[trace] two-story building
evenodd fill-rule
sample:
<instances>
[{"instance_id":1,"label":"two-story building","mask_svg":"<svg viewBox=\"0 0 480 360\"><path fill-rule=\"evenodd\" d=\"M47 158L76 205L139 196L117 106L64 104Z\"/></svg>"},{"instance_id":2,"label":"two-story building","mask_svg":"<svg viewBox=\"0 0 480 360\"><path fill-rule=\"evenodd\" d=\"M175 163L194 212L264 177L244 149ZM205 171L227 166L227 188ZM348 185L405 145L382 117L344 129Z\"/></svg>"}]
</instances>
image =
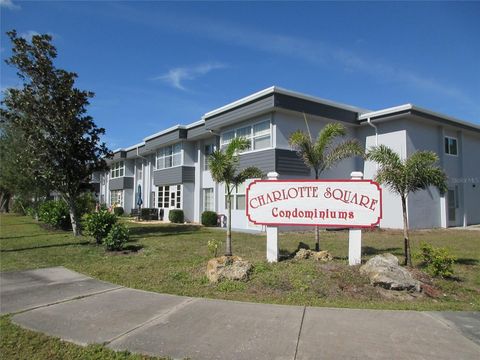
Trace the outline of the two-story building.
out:
<instances>
[{"instance_id":1,"label":"two-story building","mask_svg":"<svg viewBox=\"0 0 480 360\"><path fill-rule=\"evenodd\" d=\"M428 228L480 224L480 126L462 121L408 104L381 110L373 111L325 100L276 87L271 87L206 113L200 120L188 125L177 125L147 137L141 143L114 151L110 172L98 175L100 201L108 205L117 204L129 212L136 207L136 198L139 184L142 192L143 206L162 209L166 220L170 209L183 209L187 222L199 222L202 211L209 210L226 215L224 187L213 182L206 160L211 152L225 145L235 137L244 137L250 140L250 148L240 155L240 167L257 166L265 173L276 170L282 179L295 178L312 178L312 173L290 147L288 140L293 130L307 130L306 117L310 131L314 137L328 122L340 122L346 126L349 136L356 139L367 148L384 143L399 153L403 158L418 150L431 150L439 154L440 164L449 177L449 191L443 195L433 188L410 195L408 202L409 223L412 228ZM341 162L338 166L322 174L323 178L349 178L351 171L363 171L365 178L374 178L376 165L359 158L351 158ZM401 204L398 197L385 189L384 194L382 227L402 228ZM261 229L247 221L245 214L245 186L239 186L233 195L232 226L239 229Z\"/></svg>"}]
</instances>

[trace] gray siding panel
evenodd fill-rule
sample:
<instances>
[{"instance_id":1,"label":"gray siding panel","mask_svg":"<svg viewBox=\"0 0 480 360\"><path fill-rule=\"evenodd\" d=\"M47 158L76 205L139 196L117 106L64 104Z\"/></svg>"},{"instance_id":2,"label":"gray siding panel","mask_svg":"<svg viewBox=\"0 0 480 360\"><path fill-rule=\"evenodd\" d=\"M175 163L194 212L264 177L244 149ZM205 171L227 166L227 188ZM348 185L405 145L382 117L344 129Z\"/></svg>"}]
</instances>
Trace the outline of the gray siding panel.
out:
<instances>
[{"instance_id":1,"label":"gray siding panel","mask_svg":"<svg viewBox=\"0 0 480 360\"><path fill-rule=\"evenodd\" d=\"M147 140L145 143L145 150L151 150L162 146L168 143L176 141L176 140L185 139L187 138L187 130L185 129L178 129L151 139Z\"/></svg>"},{"instance_id":2,"label":"gray siding panel","mask_svg":"<svg viewBox=\"0 0 480 360\"><path fill-rule=\"evenodd\" d=\"M273 94L270 94L264 98L257 99L250 103L245 104L235 109L224 112L205 119L205 127L208 129L219 129L221 128L237 122L243 119L254 116L266 111L273 109L274 103L274 98Z\"/></svg>"},{"instance_id":3,"label":"gray siding panel","mask_svg":"<svg viewBox=\"0 0 480 360\"><path fill-rule=\"evenodd\" d=\"M300 159L295 151L284 149L276 149L276 171L281 175L299 175L310 176L310 168L306 167L302 159Z\"/></svg>"},{"instance_id":4,"label":"gray siding panel","mask_svg":"<svg viewBox=\"0 0 480 360\"><path fill-rule=\"evenodd\" d=\"M358 124L357 118L358 114L356 112L343 109L329 105L319 103L312 101L291 96L283 94L275 94L275 107L306 113L323 117L355 124Z\"/></svg>"},{"instance_id":5,"label":"gray siding panel","mask_svg":"<svg viewBox=\"0 0 480 360\"><path fill-rule=\"evenodd\" d=\"M126 157L126 152L124 151L120 151L115 153L114 154L112 159L113 161L118 160L125 159Z\"/></svg>"},{"instance_id":6,"label":"gray siding panel","mask_svg":"<svg viewBox=\"0 0 480 360\"><path fill-rule=\"evenodd\" d=\"M206 129L204 124L200 125L193 128L188 129L187 135L187 139L189 139L204 135L209 134L209 133Z\"/></svg>"},{"instance_id":7,"label":"gray siding panel","mask_svg":"<svg viewBox=\"0 0 480 360\"><path fill-rule=\"evenodd\" d=\"M271 171L275 171L275 149L269 149L261 151L248 153L240 155L240 161L239 168L243 169L247 167L254 166L260 169L265 175Z\"/></svg>"},{"instance_id":8,"label":"gray siding panel","mask_svg":"<svg viewBox=\"0 0 480 360\"><path fill-rule=\"evenodd\" d=\"M187 166L179 166L176 167L158 170L154 171L153 175L154 177L154 185L158 186L181 184L185 182L194 182L195 178L195 168Z\"/></svg>"},{"instance_id":9,"label":"gray siding panel","mask_svg":"<svg viewBox=\"0 0 480 360\"><path fill-rule=\"evenodd\" d=\"M134 180L133 177L122 177L118 178L112 179L109 182L109 186L110 190L112 190L133 189Z\"/></svg>"}]
</instances>

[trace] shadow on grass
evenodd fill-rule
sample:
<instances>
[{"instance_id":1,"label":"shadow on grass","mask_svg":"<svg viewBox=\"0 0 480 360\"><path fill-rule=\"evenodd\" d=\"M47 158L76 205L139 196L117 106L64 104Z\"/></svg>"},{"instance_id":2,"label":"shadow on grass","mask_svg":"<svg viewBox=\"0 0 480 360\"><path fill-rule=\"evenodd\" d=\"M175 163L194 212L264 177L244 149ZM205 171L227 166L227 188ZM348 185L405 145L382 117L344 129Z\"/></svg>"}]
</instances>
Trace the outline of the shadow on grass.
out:
<instances>
[{"instance_id":1,"label":"shadow on grass","mask_svg":"<svg viewBox=\"0 0 480 360\"><path fill-rule=\"evenodd\" d=\"M123 247L124 252L125 251L132 252L137 252L144 248L144 246L143 245L133 244L128 244Z\"/></svg>"},{"instance_id":2,"label":"shadow on grass","mask_svg":"<svg viewBox=\"0 0 480 360\"><path fill-rule=\"evenodd\" d=\"M362 255L376 255L386 253L390 253L394 255L401 256L403 255L403 249L397 247L383 248L378 248L367 246L363 246L362 249Z\"/></svg>"},{"instance_id":3,"label":"shadow on grass","mask_svg":"<svg viewBox=\"0 0 480 360\"><path fill-rule=\"evenodd\" d=\"M480 263L480 261L476 259L470 258L459 258L455 261L457 264L468 265L479 265Z\"/></svg>"},{"instance_id":4,"label":"shadow on grass","mask_svg":"<svg viewBox=\"0 0 480 360\"><path fill-rule=\"evenodd\" d=\"M134 226L130 227L130 235L137 236L135 235L141 236L149 234L154 235L163 234L168 235L178 233L184 233L188 232L192 233L192 232L200 230L201 228L200 226L190 225L165 225L157 226L154 225L150 226Z\"/></svg>"},{"instance_id":5,"label":"shadow on grass","mask_svg":"<svg viewBox=\"0 0 480 360\"><path fill-rule=\"evenodd\" d=\"M21 236L11 236L1 237L0 235L0 240L19 239L25 238L40 237L45 237L46 235L42 233L42 234L23 235ZM58 235L69 235L69 231L65 232L61 231L63 232L52 232L49 234L48 234L49 236Z\"/></svg>"},{"instance_id":6,"label":"shadow on grass","mask_svg":"<svg viewBox=\"0 0 480 360\"><path fill-rule=\"evenodd\" d=\"M49 248L59 247L63 247L79 245L83 246L88 245L95 245L88 241L84 241L82 242L75 242L69 243L55 244L47 245L32 247L21 248L11 249L4 249L0 250L1 253L13 252L24 251L40 249Z\"/></svg>"}]
</instances>

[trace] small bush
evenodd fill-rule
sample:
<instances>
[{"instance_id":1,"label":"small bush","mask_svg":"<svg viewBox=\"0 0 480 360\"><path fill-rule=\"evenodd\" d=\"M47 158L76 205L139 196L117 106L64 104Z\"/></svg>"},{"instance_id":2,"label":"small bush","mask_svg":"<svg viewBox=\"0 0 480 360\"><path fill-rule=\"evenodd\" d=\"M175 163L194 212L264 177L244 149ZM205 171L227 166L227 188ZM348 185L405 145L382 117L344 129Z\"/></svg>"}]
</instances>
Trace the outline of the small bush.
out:
<instances>
[{"instance_id":1,"label":"small bush","mask_svg":"<svg viewBox=\"0 0 480 360\"><path fill-rule=\"evenodd\" d=\"M95 239L97 244L101 244L106 237L109 233L113 226L117 221L117 216L107 210L99 210L98 212L94 212L90 214L84 216L83 224L86 234L91 236Z\"/></svg>"},{"instance_id":2,"label":"small bush","mask_svg":"<svg viewBox=\"0 0 480 360\"><path fill-rule=\"evenodd\" d=\"M213 240L209 240L207 244L209 252L210 252L212 257L217 257L218 249L220 243L218 240L212 239Z\"/></svg>"},{"instance_id":3,"label":"small bush","mask_svg":"<svg viewBox=\"0 0 480 360\"><path fill-rule=\"evenodd\" d=\"M124 210L123 207L114 207L113 212L114 210L114 214L118 216L122 216L124 214Z\"/></svg>"},{"instance_id":4,"label":"small bush","mask_svg":"<svg viewBox=\"0 0 480 360\"><path fill-rule=\"evenodd\" d=\"M216 212L212 211L204 211L201 216L201 221L202 225L210 227L215 226L217 226L217 216Z\"/></svg>"},{"instance_id":5,"label":"small bush","mask_svg":"<svg viewBox=\"0 0 480 360\"><path fill-rule=\"evenodd\" d=\"M94 197L94 194L90 192L83 192L77 199L75 204L78 216L81 217L85 214L88 214L94 212L96 207L96 201Z\"/></svg>"},{"instance_id":6,"label":"small bush","mask_svg":"<svg viewBox=\"0 0 480 360\"><path fill-rule=\"evenodd\" d=\"M107 250L112 251L119 251L123 249L124 244L128 241L129 237L129 232L127 227L123 224L114 224L108 234L104 239L103 242Z\"/></svg>"},{"instance_id":7,"label":"small bush","mask_svg":"<svg viewBox=\"0 0 480 360\"><path fill-rule=\"evenodd\" d=\"M424 242L420 244L420 252L414 256L421 261L421 266L425 267L426 271L433 276L449 277L453 275L453 265L457 258L449 253L448 249L444 248L437 248Z\"/></svg>"},{"instance_id":8,"label":"small bush","mask_svg":"<svg viewBox=\"0 0 480 360\"><path fill-rule=\"evenodd\" d=\"M71 226L70 216L69 212L68 207L64 201L57 201L51 200L47 201L40 205L38 216L40 221L56 229L61 229L68 230Z\"/></svg>"},{"instance_id":9,"label":"small bush","mask_svg":"<svg viewBox=\"0 0 480 360\"><path fill-rule=\"evenodd\" d=\"M140 215L141 220L158 220L158 209L156 208L141 208Z\"/></svg>"},{"instance_id":10,"label":"small bush","mask_svg":"<svg viewBox=\"0 0 480 360\"><path fill-rule=\"evenodd\" d=\"M169 221L173 223L184 223L184 214L183 210L175 209L174 210L170 210L169 215Z\"/></svg>"}]
</instances>

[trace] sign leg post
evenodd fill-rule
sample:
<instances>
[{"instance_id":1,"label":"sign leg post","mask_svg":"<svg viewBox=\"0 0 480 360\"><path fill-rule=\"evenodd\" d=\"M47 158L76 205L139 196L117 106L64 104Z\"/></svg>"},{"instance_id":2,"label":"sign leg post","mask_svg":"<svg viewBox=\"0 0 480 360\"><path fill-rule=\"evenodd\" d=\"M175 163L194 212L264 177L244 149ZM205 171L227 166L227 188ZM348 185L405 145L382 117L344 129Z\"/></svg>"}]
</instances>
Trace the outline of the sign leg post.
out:
<instances>
[{"instance_id":1,"label":"sign leg post","mask_svg":"<svg viewBox=\"0 0 480 360\"><path fill-rule=\"evenodd\" d=\"M278 227L272 226L266 226L267 240L267 262L278 262L279 255L278 240ZM267 175L268 180L277 180L279 175L277 172L269 172Z\"/></svg>"},{"instance_id":2,"label":"sign leg post","mask_svg":"<svg viewBox=\"0 0 480 360\"><path fill-rule=\"evenodd\" d=\"M349 244L348 257L350 266L357 265L361 264L361 247L362 233L361 229L349 229ZM363 172L351 172L351 180L363 180Z\"/></svg>"}]
</instances>

